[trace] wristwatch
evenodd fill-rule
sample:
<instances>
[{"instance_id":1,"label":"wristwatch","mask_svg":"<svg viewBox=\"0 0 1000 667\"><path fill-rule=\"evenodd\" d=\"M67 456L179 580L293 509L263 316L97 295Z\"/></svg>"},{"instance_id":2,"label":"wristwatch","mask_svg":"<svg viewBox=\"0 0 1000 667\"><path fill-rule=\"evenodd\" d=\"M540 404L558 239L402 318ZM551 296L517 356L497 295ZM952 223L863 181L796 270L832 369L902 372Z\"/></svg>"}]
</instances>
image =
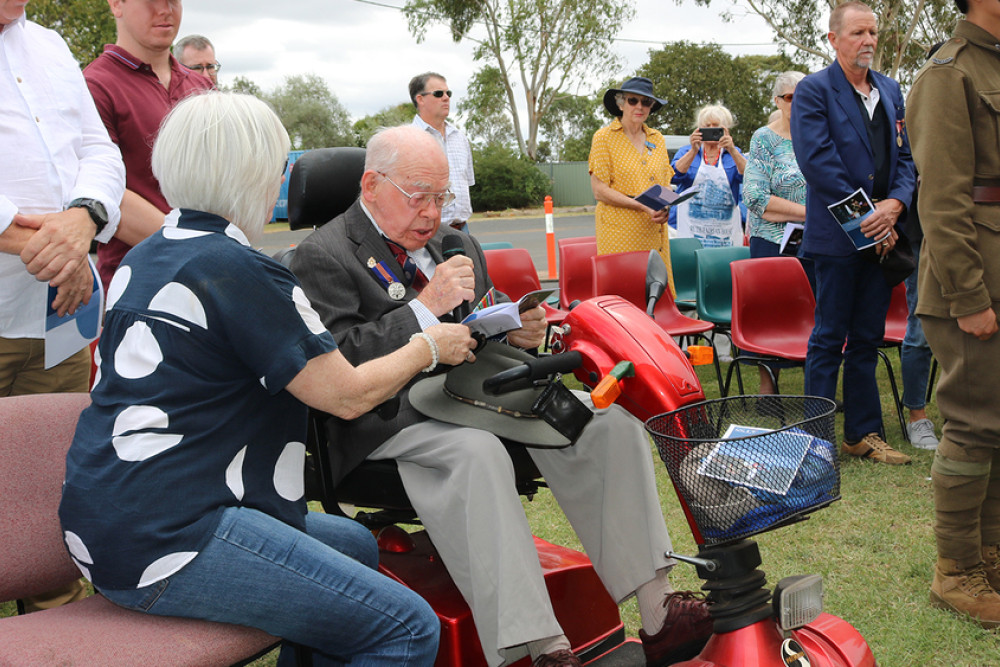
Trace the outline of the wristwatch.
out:
<instances>
[{"instance_id":1,"label":"wristwatch","mask_svg":"<svg viewBox=\"0 0 1000 667\"><path fill-rule=\"evenodd\" d=\"M101 232L108 223L108 215L105 207L100 201L89 198L77 198L70 202L67 208L83 208L87 210L91 218L97 227L97 235Z\"/></svg>"}]
</instances>

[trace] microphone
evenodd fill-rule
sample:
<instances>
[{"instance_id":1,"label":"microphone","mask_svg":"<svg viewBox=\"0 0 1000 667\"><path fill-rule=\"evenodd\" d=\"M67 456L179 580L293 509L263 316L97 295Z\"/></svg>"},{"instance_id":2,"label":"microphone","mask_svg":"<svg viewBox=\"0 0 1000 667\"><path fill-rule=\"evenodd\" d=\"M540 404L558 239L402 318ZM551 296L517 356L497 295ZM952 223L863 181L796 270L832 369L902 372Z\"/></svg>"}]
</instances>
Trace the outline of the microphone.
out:
<instances>
[{"instance_id":1,"label":"microphone","mask_svg":"<svg viewBox=\"0 0 1000 667\"><path fill-rule=\"evenodd\" d=\"M446 234L442 240L442 252L445 262L452 257L460 255L466 256L463 240L460 234ZM457 323L463 320L471 313L471 305L469 301L464 301L453 310Z\"/></svg>"}]
</instances>

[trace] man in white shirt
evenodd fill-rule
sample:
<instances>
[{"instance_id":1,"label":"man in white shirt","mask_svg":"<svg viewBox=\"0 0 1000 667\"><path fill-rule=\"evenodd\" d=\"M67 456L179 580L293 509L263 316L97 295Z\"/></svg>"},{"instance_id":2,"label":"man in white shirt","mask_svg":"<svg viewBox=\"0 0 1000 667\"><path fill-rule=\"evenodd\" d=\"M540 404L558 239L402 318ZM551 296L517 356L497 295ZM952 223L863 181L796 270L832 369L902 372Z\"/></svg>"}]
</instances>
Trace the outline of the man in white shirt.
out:
<instances>
[{"instance_id":1,"label":"man in white shirt","mask_svg":"<svg viewBox=\"0 0 1000 667\"><path fill-rule=\"evenodd\" d=\"M417 115L413 120L413 124L429 132L440 141L445 150L449 165L450 189L455 195L455 200L441 211L441 222L459 231L468 232L468 221L472 214L472 210L469 189L475 182L470 144L464 134L451 123L447 122L452 94L443 76L433 72L427 72L416 76L409 83L410 98L417 110Z\"/></svg>"},{"instance_id":2,"label":"man in white shirt","mask_svg":"<svg viewBox=\"0 0 1000 667\"><path fill-rule=\"evenodd\" d=\"M44 369L44 333L49 284L59 289L55 307L66 314L90 298L92 282L87 256L92 239L109 239L115 232L124 185L124 170L118 150L108 137L77 64L60 36L25 19L25 0L0 0L0 251L0 388L0 396L57 391L88 391L90 365L89 350L85 349L49 370Z\"/></svg>"}]
</instances>

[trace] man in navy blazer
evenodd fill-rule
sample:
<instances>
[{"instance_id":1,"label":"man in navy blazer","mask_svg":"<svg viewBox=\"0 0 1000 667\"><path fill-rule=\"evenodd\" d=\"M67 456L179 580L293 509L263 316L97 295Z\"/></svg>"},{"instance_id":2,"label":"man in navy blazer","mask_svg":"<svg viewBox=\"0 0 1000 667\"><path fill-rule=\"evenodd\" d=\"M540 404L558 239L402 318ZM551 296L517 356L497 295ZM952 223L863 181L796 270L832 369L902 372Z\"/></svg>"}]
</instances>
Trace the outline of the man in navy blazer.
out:
<instances>
[{"instance_id":1,"label":"man in navy blazer","mask_svg":"<svg viewBox=\"0 0 1000 667\"><path fill-rule=\"evenodd\" d=\"M891 292L878 263L865 259L827 208L860 188L875 202L875 210L861 225L866 236L876 240L875 253L880 257L893 249L915 188L915 173L905 130L903 97L897 82L870 69L878 36L876 17L866 4L852 1L840 4L831 12L828 38L837 55L833 64L801 81L795 89L791 118L791 131L796 158L808 185L806 220L802 250L816 262L816 324L810 338L805 369L805 393L834 399L841 362L844 366L844 452L888 464L910 463L910 457L891 448L884 440L879 393L875 377L878 344L882 341Z\"/></svg>"}]
</instances>

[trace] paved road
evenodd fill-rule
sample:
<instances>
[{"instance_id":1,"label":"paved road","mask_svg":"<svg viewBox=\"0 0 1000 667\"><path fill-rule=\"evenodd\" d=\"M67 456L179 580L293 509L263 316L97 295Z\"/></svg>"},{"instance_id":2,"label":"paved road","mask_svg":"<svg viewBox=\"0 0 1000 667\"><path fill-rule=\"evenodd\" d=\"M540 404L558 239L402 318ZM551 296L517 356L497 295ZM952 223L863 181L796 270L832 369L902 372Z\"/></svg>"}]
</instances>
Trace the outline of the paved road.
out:
<instances>
[{"instance_id":1,"label":"paved road","mask_svg":"<svg viewBox=\"0 0 1000 667\"><path fill-rule=\"evenodd\" d=\"M528 249L542 278L546 278L548 273L547 251L544 216L535 218L494 218L475 220L470 224L471 233L481 242L509 241L516 247L522 247ZM556 239L579 236L593 236L595 228L594 216L592 212L587 214L559 216L554 218L554 232ZM296 244L309 235L310 231L281 231L267 232L266 227L261 246L267 254L272 255L280 249Z\"/></svg>"}]
</instances>

